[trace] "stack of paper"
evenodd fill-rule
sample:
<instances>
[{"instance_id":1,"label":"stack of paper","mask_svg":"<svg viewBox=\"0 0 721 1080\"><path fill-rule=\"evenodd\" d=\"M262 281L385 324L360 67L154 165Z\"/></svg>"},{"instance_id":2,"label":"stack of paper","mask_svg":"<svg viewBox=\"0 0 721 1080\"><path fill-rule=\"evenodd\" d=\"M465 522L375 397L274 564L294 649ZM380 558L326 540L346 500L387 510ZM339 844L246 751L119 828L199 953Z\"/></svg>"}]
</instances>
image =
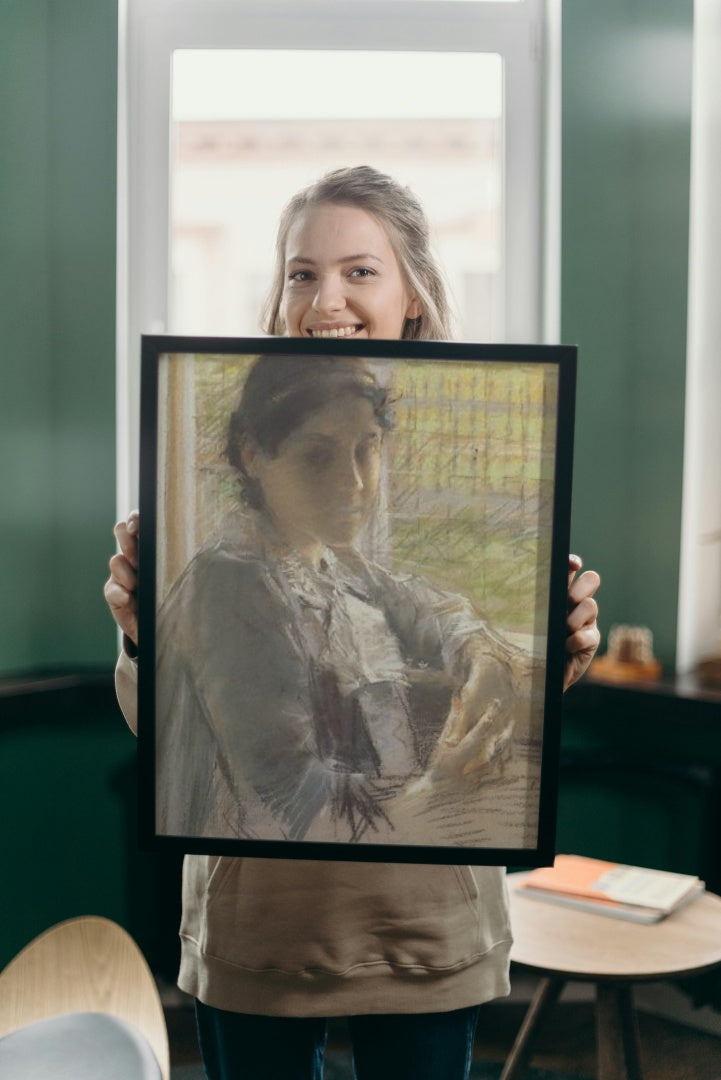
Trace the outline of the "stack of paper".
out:
<instances>
[{"instance_id":1,"label":"stack of paper","mask_svg":"<svg viewBox=\"0 0 721 1080\"><path fill-rule=\"evenodd\" d=\"M557 855L553 867L544 867L531 871L518 886L524 895L541 900L624 919L648 923L657 922L704 891L705 884L696 876L667 872L572 855Z\"/></svg>"}]
</instances>

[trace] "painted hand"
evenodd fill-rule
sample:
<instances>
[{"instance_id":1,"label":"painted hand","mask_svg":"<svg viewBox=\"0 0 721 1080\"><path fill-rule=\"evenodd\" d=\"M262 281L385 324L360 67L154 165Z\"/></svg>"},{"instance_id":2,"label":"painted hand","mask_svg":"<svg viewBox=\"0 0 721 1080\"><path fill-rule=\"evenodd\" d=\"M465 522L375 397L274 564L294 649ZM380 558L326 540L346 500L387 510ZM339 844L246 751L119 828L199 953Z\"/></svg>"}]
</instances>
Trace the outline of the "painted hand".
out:
<instances>
[{"instance_id":1,"label":"painted hand","mask_svg":"<svg viewBox=\"0 0 721 1080\"><path fill-rule=\"evenodd\" d=\"M462 779L485 769L510 742L512 736L514 688L510 664L490 654L480 639L471 638L461 651L457 668L460 684L452 696L450 709L429 766L428 774L433 781Z\"/></svg>"}]
</instances>

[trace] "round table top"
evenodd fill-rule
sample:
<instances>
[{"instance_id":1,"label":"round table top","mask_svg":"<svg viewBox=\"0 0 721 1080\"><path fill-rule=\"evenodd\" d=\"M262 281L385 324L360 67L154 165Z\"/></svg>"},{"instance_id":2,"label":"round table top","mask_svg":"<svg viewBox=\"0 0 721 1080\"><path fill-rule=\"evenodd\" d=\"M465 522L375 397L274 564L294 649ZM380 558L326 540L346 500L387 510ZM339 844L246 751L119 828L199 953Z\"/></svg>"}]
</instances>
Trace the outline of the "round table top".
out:
<instances>
[{"instance_id":1,"label":"round table top","mask_svg":"<svg viewBox=\"0 0 721 1080\"><path fill-rule=\"evenodd\" d=\"M568 978L595 981L604 979L653 980L695 973L721 965L721 898L710 892L704 893L657 923L645 924L578 910L525 896L517 886L526 873L510 873L508 877L512 928L514 939L511 955L512 961L554 975L563 975Z\"/></svg>"}]
</instances>

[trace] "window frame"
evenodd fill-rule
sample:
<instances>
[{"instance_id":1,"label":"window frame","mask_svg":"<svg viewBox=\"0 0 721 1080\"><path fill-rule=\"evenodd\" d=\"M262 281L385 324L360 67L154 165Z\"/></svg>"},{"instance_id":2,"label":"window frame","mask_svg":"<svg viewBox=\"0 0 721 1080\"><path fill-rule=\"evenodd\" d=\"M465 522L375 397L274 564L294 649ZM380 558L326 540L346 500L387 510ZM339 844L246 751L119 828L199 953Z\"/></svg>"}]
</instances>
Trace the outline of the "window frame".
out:
<instances>
[{"instance_id":1,"label":"window frame","mask_svg":"<svg viewBox=\"0 0 721 1080\"><path fill-rule=\"evenodd\" d=\"M721 564L719 545L721 538L721 490L718 467L721 456L721 433L718 422L718 405L721 400L721 369L718 363L718 341L721 319L715 293L721 281L721 259L718 252L717 236L721 218L715 186L721 176L721 150L718 143L718 78L717 59L721 42L721 4L701 3L694 7L689 257L684 456L678 602L676 671L680 675L691 674L698 663L721 655Z\"/></svg>"},{"instance_id":2,"label":"window frame","mask_svg":"<svg viewBox=\"0 0 721 1080\"><path fill-rule=\"evenodd\" d=\"M167 331L168 309L170 198L171 62L175 49L347 49L500 53L504 61L504 272L503 293L514 301L503 305L506 313L503 340L511 342L553 342L559 339L560 222L558 180L560 173L560 0L364 0L363 5L346 0L304 0L303 5L287 0L119 0L117 325L117 420L118 514L124 517L138 499L140 335Z\"/></svg>"}]
</instances>

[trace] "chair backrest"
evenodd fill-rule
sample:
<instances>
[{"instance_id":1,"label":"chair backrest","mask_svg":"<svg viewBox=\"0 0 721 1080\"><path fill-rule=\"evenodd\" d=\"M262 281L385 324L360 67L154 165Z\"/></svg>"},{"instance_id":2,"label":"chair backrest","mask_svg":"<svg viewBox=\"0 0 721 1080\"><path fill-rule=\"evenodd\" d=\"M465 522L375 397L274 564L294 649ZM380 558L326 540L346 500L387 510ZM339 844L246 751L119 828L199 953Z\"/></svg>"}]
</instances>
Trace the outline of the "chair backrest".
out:
<instances>
[{"instance_id":1,"label":"chair backrest","mask_svg":"<svg viewBox=\"0 0 721 1080\"><path fill-rule=\"evenodd\" d=\"M94 1012L113 1016L135 1027L145 1036L157 1059L164 1080L169 1080L170 1069L167 1030L162 1006L155 982L143 955L129 934L117 924L105 918L94 916L82 916L55 925L30 942L0 973L0 1037L36 1021L71 1013Z\"/></svg>"}]
</instances>

